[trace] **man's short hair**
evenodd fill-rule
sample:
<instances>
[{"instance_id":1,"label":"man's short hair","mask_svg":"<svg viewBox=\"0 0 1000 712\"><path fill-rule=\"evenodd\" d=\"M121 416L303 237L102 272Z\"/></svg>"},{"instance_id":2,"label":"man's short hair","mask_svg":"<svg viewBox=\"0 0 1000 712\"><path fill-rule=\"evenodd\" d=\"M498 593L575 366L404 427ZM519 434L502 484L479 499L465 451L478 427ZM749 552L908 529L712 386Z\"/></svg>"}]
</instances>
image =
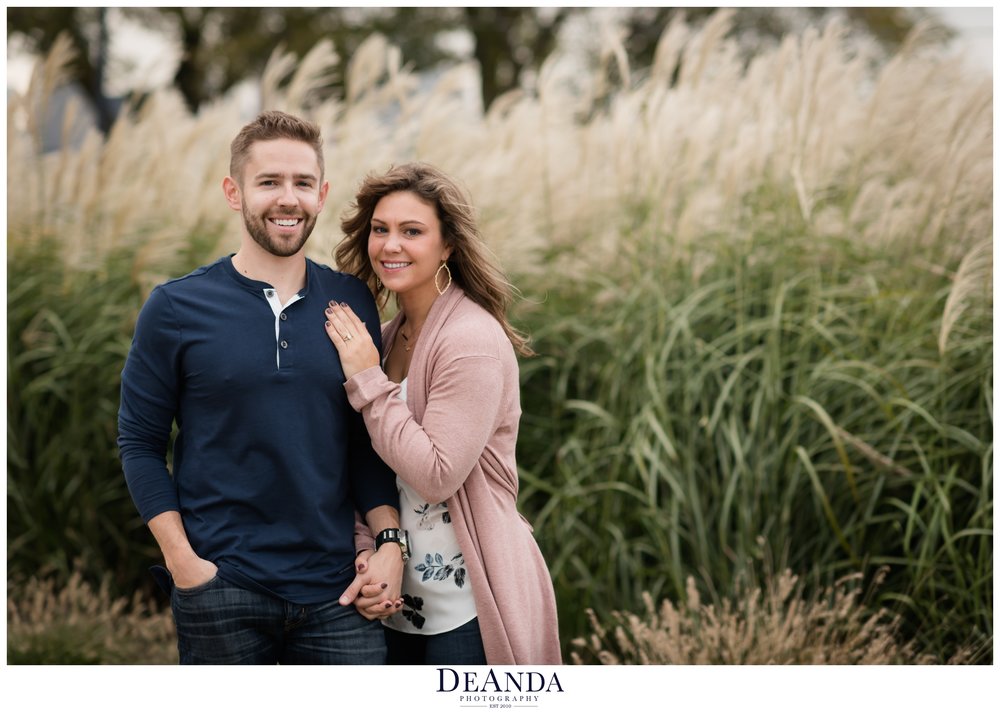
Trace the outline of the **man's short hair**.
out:
<instances>
[{"instance_id":1,"label":"man's short hair","mask_svg":"<svg viewBox=\"0 0 1000 712\"><path fill-rule=\"evenodd\" d=\"M322 148L322 140L319 127L313 123L281 111L265 111L258 115L255 120L243 127L231 144L230 176L241 186L243 178L242 174L249 157L252 145L256 142L285 138L304 142L314 149L319 167L321 180L324 173L324 162Z\"/></svg>"}]
</instances>

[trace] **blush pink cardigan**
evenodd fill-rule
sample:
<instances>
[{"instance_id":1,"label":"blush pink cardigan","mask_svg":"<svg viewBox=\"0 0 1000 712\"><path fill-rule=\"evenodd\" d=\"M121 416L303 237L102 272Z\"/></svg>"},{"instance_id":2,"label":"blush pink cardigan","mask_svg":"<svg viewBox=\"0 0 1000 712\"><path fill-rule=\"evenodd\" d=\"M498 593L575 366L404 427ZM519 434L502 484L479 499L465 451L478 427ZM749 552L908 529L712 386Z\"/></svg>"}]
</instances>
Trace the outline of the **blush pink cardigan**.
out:
<instances>
[{"instance_id":1,"label":"blush pink cardigan","mask_svg":"<svg viewBox=\"0 0 1000 712\"><path fill-rule=\"evenodd\" d=\"M408 374L406 404L399 399L400 387L375 366L359 373L345 383L350 404L362 413L377 454L428 503L446 502L472 586L487 662L492 665L517 664L561 664L555 597L550 576L529 524L517 511L518 477L514 458L520 413L518 364L511 344L498 321L453 285L432 306L415 346ZM387 352L400 326L401 314L383 326L383 346Z\"/></svg>"}]
</instances>

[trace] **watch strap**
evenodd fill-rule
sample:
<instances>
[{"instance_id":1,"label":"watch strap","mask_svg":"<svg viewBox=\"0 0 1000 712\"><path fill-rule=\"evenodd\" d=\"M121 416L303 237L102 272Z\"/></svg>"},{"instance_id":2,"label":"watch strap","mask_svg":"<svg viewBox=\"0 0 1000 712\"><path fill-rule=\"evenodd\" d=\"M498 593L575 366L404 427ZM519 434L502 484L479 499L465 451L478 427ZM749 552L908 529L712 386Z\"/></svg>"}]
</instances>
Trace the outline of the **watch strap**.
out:
<instances>
[{"instance_id":1,"label":"watch strap","mask_svg":"<svg viewBox=\"0 0 1000 712\"><path fill-rule=\"evenodd\" d=\"M375 547L377 551L384 543L401 543L402 539L400 529L396 528L387 528L379 532L375 538Z\"/></svg>"},{"instance_id":2,"label":"watch strap","mask_svg":"<svg viewBox=\"0 0 1000 712\"><path fill-rule=\"evenodd\" d=\"M409 557L409 547L406 532L396 528L387 528L379 532L375 538L375 546L376 552L383 544L390 543L395 543L399 545L403 557L404 563Z\"/></svg>"}]
</instances>

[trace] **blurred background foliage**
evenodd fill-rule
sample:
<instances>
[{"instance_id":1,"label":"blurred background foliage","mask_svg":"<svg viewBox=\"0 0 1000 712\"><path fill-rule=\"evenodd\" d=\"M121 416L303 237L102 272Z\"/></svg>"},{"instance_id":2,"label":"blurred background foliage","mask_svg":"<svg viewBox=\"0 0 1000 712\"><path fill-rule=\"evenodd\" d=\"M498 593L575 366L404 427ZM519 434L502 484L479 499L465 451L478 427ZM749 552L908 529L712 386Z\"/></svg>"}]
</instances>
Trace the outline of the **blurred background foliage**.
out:
<instances>
[{"instance_id":1,"label":"blurred background foliage","mask_svg":"<svg viewBox=\"0 0 1000 712\"><path fill-rule=\"evenodd\" d=\"M96 107L103 102L108 20L101 8L9 8L7 28L41 53L28 88L8 100L8 426L8 655L11 662L172 662L170 619L145 570L161 557L128 497L115 448L118 381L138 310L152 286L233 250L239 233L219 193L232 135L262 107L294 111L322 125L331 193L308 248L314 259L331 262L339 217L364 173L413 158L438 164L470 189L487 239L523 295L512 317L533 336L537 357L522 360L521 503L553 573L565 650L580 662L992 662L992 80L939 51L945 30L904 9L726 11L637 8L600 21L581 10L525 8L349 9L129 8L132 18L175 37L185 49L171 85L98 110L94 129L74 134L68 108L58 146L46 141L54 93L78 84ZM718 638L747 635L748 625L761 632L760 644L719 648ZM257 103L250 112L226 88L250 83ZM580 46L563 42L574 22ZM790 625L816 634L783 636Z\"/></svg>"},{"instance_id":2,"label":"blurred background foliage","mask_svg":"<svg viewBox=\"0 0 1000 712\"><path fill-rule=\"evenodd\" d=\"M464 32L471 41L471 52L479 67L482 103L486 109L502 94L525 85L555 49L560 31L568 19L584 14L581 8L539 7L379 7L333 8L136 7L119 9L123 17L173 38L181 53L171 82L192 112L250 76L260 74L278 39L284 49L302 57L322 39L331 39L343 56L350 57L370 33L383 34L417 72L468 58L469 42L449 43L445 38ZM99 110L101 129L108 129L113 119L104 86L110 59L109 7L23 7L7 9L7 33L25 39L27 49L45 54L61 33L67 35L76 51L70 73ZM837 14L845 17L854 31L870 35L891 51L898 47L917 22L932 17L918 8L801 8L799 14L766 8L742 8L733 17L733 34L749 54L812 22ZM673 8L623 8L620 20L631 62L640 68L650 65L663 27L678 16L699 24L718 9L707 7ZM334 77L326 90L328 96L343 92L343 79ZM940 24L937 29L945 37L949 31Z\"/></svg>"}]
</instances>

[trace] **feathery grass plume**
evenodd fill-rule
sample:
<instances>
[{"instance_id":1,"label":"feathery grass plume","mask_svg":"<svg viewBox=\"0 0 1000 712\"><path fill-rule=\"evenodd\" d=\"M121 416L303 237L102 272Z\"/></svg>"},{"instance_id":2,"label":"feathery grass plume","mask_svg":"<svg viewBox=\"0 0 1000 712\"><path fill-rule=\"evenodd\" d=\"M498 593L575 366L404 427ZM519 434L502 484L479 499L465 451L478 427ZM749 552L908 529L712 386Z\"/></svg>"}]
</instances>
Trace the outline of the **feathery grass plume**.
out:
<instances>
[{"instance_id":1,"label":"feathery grass plume","mask_svg":"<svg viewBox=\"0 0 1000 712\"><path fill-rule=\"evenodd\" d=\"M76 50L68 34L64 32L57 36L50 50L41 62L36 63L30 78L26 94L20 101L22 109L26 109L27 129L34 141L36 150L40 152L42 148L44 125L40 119L46 115L51 98L56 89L66 84L70 76L70 65L76 56ZM14 104L19 103L15 97Z\"/></svg>"},{"instance_id":2,"label":"feathery grass plume","mask_svg":"<svg viewBox=\"0 0 1000 712\"><path fill-rule=\"evenodd\" d=\"M384 77L388 67L387 63L389 44L385 37L379 33L372 33L358 48L352 56L348 66L347 83L347 104L356 104L369 92L376 89L380 80Z\"/></svg>"},{"instance_id":3,"label":"feathery grass plume","mask_svg":"<svg viewBox=\"0 0 1000 712\"><path fill-rule=\"evenodd\" d=\"M730 31L735 10L731 8L724 8L712 15L694 39L685 49L679 80L680 85L696 85L721 64L713 61L714 52L724 51L733 47L732 43L725 42L724 38Z\"/></svg>"},{"instance_id":4,"label":"feathery grass plume","mask_svg":"<svg viewBox=\"0 0 1000 712\"><path fill-rule=\"evenodd\" d=\"M24 582L8 582L7 617L7 664L177 664L177 653L173 619L169 609L161 610L137 592L130 599L113 597L107 579L96 589L84 580L79 570L74 572L65 584L57 587L55 579L34 577Z\"/></svg>"},{"instance_id":5,"label":"feathery grass plume","mask_svg":"<svg viewBox=\"0 0 1000 712\"><path fill-rule=\"evenodd\" d=\"M52 93L68 81L70 64L76 56L69 36L62 32L55 40L49 53L34 65L25 95L14 93L8 97L7 167L9 176L16 176L16 180L9 180L7 186L7 202L9 211L11 205L22 205L36 213L50 201L58 200L58 196L51 188L52 173L48 166L38 166L33 170L25 171L24 167L43 151L45 126L42 118L48 114Z\"/></svg>"},{"instance_id":6,"label":"feathery grass plume","mask_svg":"<svg viewBox=\"0 0 1000 712\"><path fill-rule=\"evenodd\" d=\"M987 309L987 316L991 315L992 309L991 291L993 278L993 247L992 240L986 240L972 247L962 260L955 275L953 284L945 304L938 340L939 351L943 356L947 348L949 335L965 311L971 306L984 305Z\"/></svg>"},{"instance_id":7,"label":"feathery grass plume","mask_svg":"<svg viewBox=\"0 0 1000 712\"><path fill-rule=\"evenodd\" d=\"M941 232L962 236L952 248L958 253L985 236L982 218L992 210L991 200L986 199L985 190L992 187L992 153L984 148L993 138L988 108L993 100L989 80L963 69L960 60L913 53L898 55L878 73L866 129L860 136L864 150L857 153L855 173L864 195L871 191L870 199L853 207L852 227L861 230L864 238L873 241L902 241L924 247L940 242Z\"/></svg>"},{"instance_id":8,"label":"feathery grass plume","mask_svg":"<svg viewBox=\"0 0 1000 712\"><path fill-rule=\"evenodd\" d=\"M631 82L631 76L630 65L624 43L627 36L624 28L612 26L609 22L604 22L600 27L601 42L599 51L597 77L598 81L597 96L602 97L612 91L627 90ZM617 78L612 85L612 67L613 65Z\"/></svg>"},{"instance_id":9,"label":"feathery grass plume","mask_svg":"<svg viewBox=\"0 0 1000 712\"><path fill-rule=\"evenodd\" d=\"M925 664L939 662L932 656L918 652L915 642L902 640L899 617L884 609L870 609L867 598L862 598L857 575L843 577L832 586L812 596L806 596L797 576L786 570L757 587L743 584L719 605L700 602L693 579L688 579L686 600L678 605L665 598L657 610L652 595L643 593L644 615L614 611L609 616L611 628L601 624L595 612L588 610L593 634L573 641L572 661L576 664L741 664L758 665L817 664L840 665L871 664ZM968 647L949 662L967 662L976 652ZM872 587L880 585L877 577Z\"/></svg>"},{"instance_id":10,"label":"feathery grass plume","mask_svg":"<svg viewBox=\"0 0 1000 712\"><path fill-rule=\"evenodd\" d=\"M325 38L315 45L300 61L288 87L286 99L289 111L302 112L319 103L317 98L327 91L335 79L335 68L339 62L339 57L331 40Z\"/></svg>"},{"instance_id":11,"label":"feathery grass plume","mask_svg":"<svg viewBox=\"0 0 1000 712\"><path fill-rule=\"evenodd\" d=\"M676 14L658 40L654 54L653 62L650 70L652 83L668 87L671 83L674 73L678 67L683 47L691 35L691 31L685 21L683 10Z\"/></svg>"},{"instance_id":12,"label":"feathery grass plume","mask_svg":"<svg viewBox=\"0 0 1000 712\"><path fill-rule=\"evenodd\" d=\"M287 51L284 44L279 43L270 54L262 72L258 85L261 99L261 106L263 110L276 109L283 104L283 93L279 86L294 72L298 56L291 52Z\"/></svg>"}]
</instances>

